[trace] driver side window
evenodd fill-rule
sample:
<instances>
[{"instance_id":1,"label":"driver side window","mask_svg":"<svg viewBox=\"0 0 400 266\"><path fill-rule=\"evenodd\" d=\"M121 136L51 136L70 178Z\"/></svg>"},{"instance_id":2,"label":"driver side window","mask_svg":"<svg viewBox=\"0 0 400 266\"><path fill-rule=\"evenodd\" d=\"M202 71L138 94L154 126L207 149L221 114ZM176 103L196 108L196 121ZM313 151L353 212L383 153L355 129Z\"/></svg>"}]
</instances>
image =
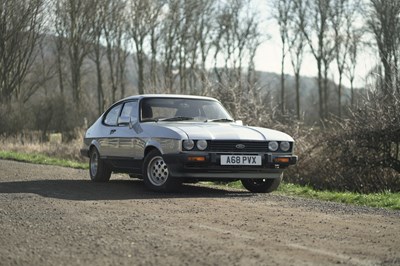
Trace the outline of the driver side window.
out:
<instances>
[{"instance_id":1,"label":"driver side window","mask_svg":"<svg viewBox=\"0 0 400 266\"><path fill-rule=\"evenodd\" d=\"M121 113L121 117L126 117L137 118L137 101L131 101L133 102L129 102L125 103Z\"/></svg>"}]
</instances>

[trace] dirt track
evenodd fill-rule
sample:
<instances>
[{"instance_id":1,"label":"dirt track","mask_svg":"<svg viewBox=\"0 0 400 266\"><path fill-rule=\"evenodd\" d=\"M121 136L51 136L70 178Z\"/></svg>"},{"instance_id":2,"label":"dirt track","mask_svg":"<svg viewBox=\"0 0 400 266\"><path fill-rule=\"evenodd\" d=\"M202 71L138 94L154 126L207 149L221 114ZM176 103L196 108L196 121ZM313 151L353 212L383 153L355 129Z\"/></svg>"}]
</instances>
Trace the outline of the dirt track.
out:
<instances>
[{"instance_id":1,"label":"dirt track","mask_svg":"<svg viewBox=\"0 0 400 266\"><path fill-rule=\"evenodd\" d=\"M205 186L185 185L181 193L161 194L147 192L140 181L130 180L126 175L113 175L110 184L98 184L90 182L86 171L50 166L44 166L0 160L0 265L218 265L327 265L334 264L357 265L400 265L400 212L358 207L275 195L257 195L238 190L223 190Z\"/></svg>"}]
</instances>

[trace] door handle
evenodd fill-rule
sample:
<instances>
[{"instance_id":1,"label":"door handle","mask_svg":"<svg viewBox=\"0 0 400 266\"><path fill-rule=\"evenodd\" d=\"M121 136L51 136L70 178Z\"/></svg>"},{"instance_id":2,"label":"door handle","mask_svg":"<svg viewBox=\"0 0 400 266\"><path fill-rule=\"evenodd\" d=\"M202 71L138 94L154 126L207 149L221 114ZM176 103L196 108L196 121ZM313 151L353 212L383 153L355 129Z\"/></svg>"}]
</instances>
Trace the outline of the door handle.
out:
<instances>
[{"instance_id":1,"label":"door handle","mask_svg":"<svg viewBox=\"0 0 400 266\"><path fill-rule=\"evenodd\" d=\"M111 129L113 130L110 130L110 135L111 135L117 131L115 129Z\"/></svg>"}]
</instances>

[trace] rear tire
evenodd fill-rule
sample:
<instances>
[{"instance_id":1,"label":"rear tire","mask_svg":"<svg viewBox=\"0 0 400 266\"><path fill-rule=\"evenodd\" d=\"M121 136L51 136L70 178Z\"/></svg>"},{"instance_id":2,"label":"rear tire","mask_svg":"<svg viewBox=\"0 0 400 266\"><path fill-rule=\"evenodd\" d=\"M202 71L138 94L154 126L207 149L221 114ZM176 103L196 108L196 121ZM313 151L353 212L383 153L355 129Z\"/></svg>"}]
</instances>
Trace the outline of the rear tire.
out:
<instances>
[{"instance_id":1,"label":"rear tire","mask_svg":"<svg viewBox=\"0 0 400 266\"><path fill-rule=\"evenodd\" d=\"M142 172L143 170L143 179L146 187L150 190L160 192L169 192L174 191L178 189L182 183L181 179L171 177L168 166L163 159L161 153L157 150L151 150L146 156L144 160L143 167Z\"/></svg>"},{"instance_id":2,"label":"rear tire","mask_svg":"<svg viewBox=\"0 0 400 266\"><path fill-rule=\"evenodd\" d=\"M90 151L89 171L91 180L95 182L108 182L110 178L111 174L111 170L101 158L97 148L93 147Z\"/></svg>"},{"instance_id":3,"label":"rear tire","mask_svg":"<svg viewBox=\"0 0 400 266\"><path fill-rule=\"evenodd\" d=\"M241 182L244 187L248 190L253 193L269 193L276 190L280 184L280 183L282 179L282 174L279 178L271 179L242 179Z\"/></svg>"}]
</instances>

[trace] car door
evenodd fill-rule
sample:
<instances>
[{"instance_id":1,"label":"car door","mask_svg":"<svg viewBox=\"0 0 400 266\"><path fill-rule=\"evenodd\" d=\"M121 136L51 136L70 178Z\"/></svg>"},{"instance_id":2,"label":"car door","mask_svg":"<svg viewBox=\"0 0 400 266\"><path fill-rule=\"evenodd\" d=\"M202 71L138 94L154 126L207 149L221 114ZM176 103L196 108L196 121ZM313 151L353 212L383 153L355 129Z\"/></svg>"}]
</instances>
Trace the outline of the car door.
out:
<instances>
[{"instance_id":1,"label":"car door","mask_svg":"<svg viewBox=\"0 0 400 266\"><path fill-rule=\"evenodd\" d=\"M139 157L140 151L144 149L144 145L141 140L138 133L134 128L135 123L138 121L138 101L129 101L124 103L121 113L118 119L118 126L114 134L117 139L118 137L118 142L115 148L114 155L121 158L132 159L138 159Z\"/></svg>"},{"instance_id":2,"label":"car door","mask_svg":"<svg viewBox=\"0 0 400 266\"><path fill-rule=\"evenodd\" d=\"M100 152L101 156L105 158L109 158L115 156L116 149L118 145L118 138L116 138L116 133L118 128L118 124L117 122L120 115L123 103L121 103L114 106L107 112L103 122L104 127L101 138L98 140L100 145Z\"/></svg>"}]
</instances>

